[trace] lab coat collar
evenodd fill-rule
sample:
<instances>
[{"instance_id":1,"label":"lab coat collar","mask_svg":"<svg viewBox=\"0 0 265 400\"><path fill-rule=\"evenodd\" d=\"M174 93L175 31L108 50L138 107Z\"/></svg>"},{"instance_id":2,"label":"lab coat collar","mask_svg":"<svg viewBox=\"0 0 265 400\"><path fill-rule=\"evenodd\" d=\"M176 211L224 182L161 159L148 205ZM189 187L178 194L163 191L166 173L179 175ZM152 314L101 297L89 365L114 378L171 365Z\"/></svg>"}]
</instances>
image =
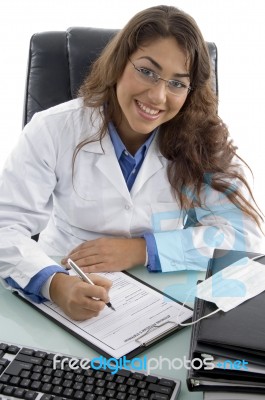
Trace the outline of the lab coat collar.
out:
<instances>
[{"instance_id":1,"label":"lab coat collar","mask_svg":"<svg viewBox=\"0 0 265 400\"><path fill-rule=\"evenodd\" d=\"M107 178L120 193L128 202L132 203L132 199L141 189L150 177L154 175L159 170L164 167L162 160L163 157L159 150L157 142L157 133L148 150L143 163L137 176L130 193L129 192L118 161L115 152L111 139L108 133L103 137L102 141L96 140L85 145L80 150L100 155L95 161L96 166ZM91 126L91 122L86 125L86 132L89 126L89 134L88 133L83 137L91 138L96 137L98 130L98 126ZM100 156L104 154L104 158Z\"/></svg>"}]
</instances>

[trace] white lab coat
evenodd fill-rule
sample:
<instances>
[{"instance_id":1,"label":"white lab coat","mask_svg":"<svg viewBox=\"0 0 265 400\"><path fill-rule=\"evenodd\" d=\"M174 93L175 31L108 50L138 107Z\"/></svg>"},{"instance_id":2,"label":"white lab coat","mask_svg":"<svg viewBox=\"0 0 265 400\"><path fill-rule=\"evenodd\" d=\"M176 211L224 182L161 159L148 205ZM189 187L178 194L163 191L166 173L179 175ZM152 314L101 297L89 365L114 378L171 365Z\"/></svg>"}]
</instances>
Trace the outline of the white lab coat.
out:
<instances>
[{"instance_id":1,"label":"white lab coat","mask_svg":"<svg viewBox=\"0 0 265 400\"><path fill-rule=\"evenodd\" d=\"M56 264L51 256L65 256L69 251L82 242L104 236L119 236L130 237L139 236L146 232L154 232L159 255L163 271L175 271L183 269L205 269L215 247L260 251L261 236L255 224L245 216L222 195L205 186L203 195L205 199L205 209L195 209L198 222L194 227L183 229L184 216L174 196L167 178L167 161L158 151L156 139L152 142L132 189L128 191L110 138L107 134L101 144L95 141L84 146L76 158L74 176L72 181L72 158L75 147L82 139L92 137L98 130L99 117L92 127L90 119L90 109L83 107L82 99L76 99L37 114L25 128L16 147L6 163L0 182L0 277L5 278L10 276L22 287L26 286L33 275L46 266ZM42 232L38 243L34 242L30 237L38 232Z\"/></svg>"}]
</instances>

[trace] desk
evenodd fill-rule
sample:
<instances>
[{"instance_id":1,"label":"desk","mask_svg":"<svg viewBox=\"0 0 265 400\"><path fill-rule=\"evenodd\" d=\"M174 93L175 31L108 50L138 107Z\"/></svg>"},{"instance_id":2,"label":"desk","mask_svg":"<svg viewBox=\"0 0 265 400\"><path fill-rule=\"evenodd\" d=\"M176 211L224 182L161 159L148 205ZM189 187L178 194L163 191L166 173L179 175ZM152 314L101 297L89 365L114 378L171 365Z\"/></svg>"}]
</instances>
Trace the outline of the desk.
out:
<instances>
[{"instance_id":1,"label":"desk","mask_svg":"<svg viewBox=\"0 0 265 400\"><path fill-rule=\"evenodd\" d=\"M82 342L42 315L36 310L16 297L9 291L5 289L0 284L0 342L3 341L25 345L67 354L84 358L92 358L100 355ZM135 276L148 282L164 292L171 295L182 302L185 300L188 291L198 280L203 278L205 274L194 271L180 272L176 273L154 274L148 273L144 267L138 267L130 270ZM171 361L175 358L183 360L185 354L188 359L191 328L186 326L181 331L153 346L147 351L141 354L147 356L147 359L163 357ZM151 372L152 373L182 380L182 389L178 400L202 400L202 392L189 392L186 387L186 369L183 367L179 369L170 368L169 361L162 360L162 369L158 369ZM186 304L192 305L192 302Z\"/></svg>"}]
</instances>

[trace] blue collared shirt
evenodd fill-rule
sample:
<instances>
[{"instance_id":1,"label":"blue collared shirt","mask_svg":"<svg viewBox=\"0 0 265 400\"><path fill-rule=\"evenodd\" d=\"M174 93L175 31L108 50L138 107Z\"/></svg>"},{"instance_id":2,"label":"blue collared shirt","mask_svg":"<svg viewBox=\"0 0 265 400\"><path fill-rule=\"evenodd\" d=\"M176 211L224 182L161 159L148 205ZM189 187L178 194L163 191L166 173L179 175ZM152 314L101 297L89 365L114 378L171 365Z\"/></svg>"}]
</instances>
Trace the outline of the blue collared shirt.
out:
<instances>
[{"instance_id":1,"label":"blue collared shirt","mask_svg":"<svg viewBox=\"0 0 265 400\"><path fill-rule=\"evenodd\" d=\"M115 153L123 174L126 183L129 190L130 191L134 183L138 173L153 139L155 134L155 131L137 151L133 157L126 148L112 123L109 123L109 133L114 147Z\"/></svg>"}]
</instances>

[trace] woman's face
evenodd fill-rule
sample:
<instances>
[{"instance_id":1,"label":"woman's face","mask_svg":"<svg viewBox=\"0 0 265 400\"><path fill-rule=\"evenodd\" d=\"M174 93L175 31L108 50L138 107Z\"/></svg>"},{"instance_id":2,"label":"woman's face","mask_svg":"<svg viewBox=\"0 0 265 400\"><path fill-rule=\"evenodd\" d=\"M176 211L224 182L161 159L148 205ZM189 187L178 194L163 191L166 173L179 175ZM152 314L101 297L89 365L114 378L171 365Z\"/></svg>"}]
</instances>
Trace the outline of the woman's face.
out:
<instances>
[{"instance_id":1,"label":"woman's face","mask_svg":"<svg viewBox=\"0 0 265 400\"><path fill-rule=\"evenodd\" d=\"M187 97L188 91L184 91L179 97L169 92L166 82L160 79L156 86L144 81L136 70L133 64L138 68L142 68L157 73L162 78L166 80L177 80L188 86L190 85L188 66L186 63L186 57L184 53L173 37L168 38L160 38L145 46L140 48L134 53L133 53L128 61L121 78L118 80L116 89L118 101L122 111L122 118L121 122L117 127L119 134L126 145L126 139L130 142L144 142L149 134L157 127L174 117L181 109ZM120 121L119 115L115 120Z\"/></svg>"}]
</instances>

